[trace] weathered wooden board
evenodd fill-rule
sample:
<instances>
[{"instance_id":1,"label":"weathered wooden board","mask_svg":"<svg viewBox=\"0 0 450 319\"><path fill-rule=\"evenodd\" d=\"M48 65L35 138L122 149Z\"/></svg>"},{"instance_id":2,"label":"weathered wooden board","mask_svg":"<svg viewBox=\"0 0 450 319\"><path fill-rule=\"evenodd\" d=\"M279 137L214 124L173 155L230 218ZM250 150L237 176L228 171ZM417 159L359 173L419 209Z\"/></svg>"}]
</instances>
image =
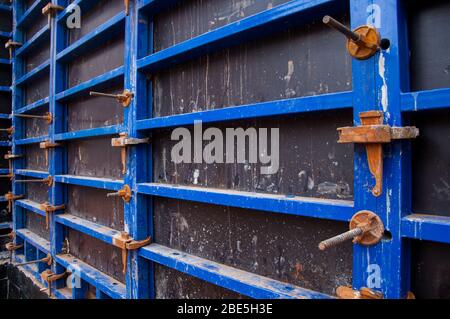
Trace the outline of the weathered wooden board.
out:
<instances>
[{"instance_id":1,"label":"weathered wooden board","mask_svg":"<svg viewBox=\"0 0 450 319\"><path fill-rule=\"evenodd\" d=\"M106 194L111 191L92 188L88 188L72 185L68 186L68 199L66 207L66 212L79 217L120 231L124 230L124 208L123 202L119 197L107 198Z\"/></svg>"},{"instance_id":2,"label":"weathered wooden board","mask_svg":"<svg viewBox=\"0 0 450 319\"><path fill-rule=\"evenodd\" d=\"M352 260L352 244L348 243L324 252L320 251L317 246L320 241L348 230L348 226L344 223L247 210L235 208L156 198L154 204L155 242L204 258L302 287L333 294L335 287L351 284ZM169 278L168 283L173 282Z\"/></svg>"},{"instance_id":3,"label":"weathered wooden board","mask_svg":"<svg viewBox=\"0 0 450 319\"><path fill-rule=\"evenodd\" d=\"M50 233L49 229L46 228L46 222L45 217L39 215L33 212L27 212L26 217L26 228L28 229L40 237L41 237L49 241L50 241Z\"/></svg>"},{"instance_id":4,"label":"weathered wooden board","mask_svg":"<svg viewBox=\"0 0 450 319\"><path fill-rule=\"evenodd\" d=\"M24 151L26 158L26 168L32 170L44 171L48 171L48 163L46 163L45 154L45 150L41 149L40 150L39 144L31 144L24 147Z\"/></svg>"}]
</instances>

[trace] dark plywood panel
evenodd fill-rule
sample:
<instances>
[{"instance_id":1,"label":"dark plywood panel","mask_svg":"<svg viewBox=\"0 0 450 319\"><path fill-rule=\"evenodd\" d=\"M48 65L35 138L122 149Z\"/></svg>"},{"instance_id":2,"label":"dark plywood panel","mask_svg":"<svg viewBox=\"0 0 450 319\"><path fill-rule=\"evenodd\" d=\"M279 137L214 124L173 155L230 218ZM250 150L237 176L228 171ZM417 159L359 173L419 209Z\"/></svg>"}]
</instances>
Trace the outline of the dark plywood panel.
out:
<instances>
[{"instance_id":1,"label":"dark plywood panel","mask_svg":"<svg viewBox=\"0 0 450 319\"><path fill-rule=\"evenodd\" d=\"M411 290L417 298L423 299L424 298L431 299L429 298L450 299L450 246L445 244L422 241L413 241L412 246L412 269Z\"/></svg>"},{"instance_id":2,"label":"dark plywood panel","mask_svg":"<svg viewBox=\"0 0 450 319\"><path fill-rule=\"evenodd\" d=\"M12 215L7 209L7 204L6 202L2 202L1 204L0 202L0 223L7 222L12 220ZM1 189L3 194L10 190L8 189L3 189L7 187L6 183L1 183L0 186Z\"/></svg>"},{"instance_id":3,"label":"dark plywood panel","mask_svg":"<svg viewBox=\"0 0 450 319\"><path fill-rule=\"evenodd\" d=\"M106 196L110 191L99 189L82 187L73 185L68 185L68 199L66 212L87 220L121 231L124 230L124 205L122 199L116 197L108 198Z\"/></svg>"},{"instance_id":4,"label":"dark plywood panel","mask_svg":"<svg viewBox=\"0 0 450 319\"><path fill-rule=\"evenodd\" d=\"M8 39L0 37L0 58L5 59L9 59L9 49L8 51L5 47L5 45L8 40Z\"/></svg>"},{"instance_id":5,"label":"dark plywood panel","mask_svg":"<svg viewBox=\"0 0 450 319\"><path fill-rule=\"evenodd\" d=\"M94 77L101 75L118 67L123 65L124 53L124 40L123 35L106 43L94 50L77 58L69 63L68 68L68 77L69 87L72 87L88 80Z\"/></svg>"},{"instance_id":6,"label":"dark plywood panel","mask_svg":"<svg viewBox=\"0 0 450 319\"><path fill-rule=\"evenodd\" d=\"M49 74L47 73L42 75L36 79L26 84L24 88L25 100L25 104L30 104L41 99L43 99L49 96Z\"/></svg>"},{"instance_id":7,"label":"dark plywood panel","mask_svg":"<svg viewBox=\"0 0 450 319\"><path fill-rule=\"evenodd\" d=\"M154 41L155 51L158 51L194 37L263 11L288 1L289 0L217 0L211 1L193 0L179 2L177 5L166 10L155 16L154 23Z\"/></svg>"},{"instance_id":8,"label":"dark plywood panel","mask_svg":"<svg viewBox=\"0 0 450 319\"><path fill-rule=\"evenodd\" d=\"M124 11L124 4L123 0L100 0L88 10L82 10L81 15L81 28L77 28L69 29L69 43L73 43L80 38L95 29L99 26L106 22L120 12Z\"/></svg>"},{"instance_id":9,"label":"dark plywood panel","mask_svg":"<svg viewBox=\"0 0 450 319\"><path fill-rule=\"evenodd\" d=\"M32 144L24 147L24 153L26 157L26 168L32 170L44 171L48 171L48 163L46 163L45 154L45 150L41 149L40 150L39 144Z\"/></svg>"},{"instance_id":10,"label":"dark plywood panel","mask_svg":"<svg viewBox=\"0 0 450 319\"><path fill-rule=\"evenodd\" d=\"M423 1L416 0L412 1L408 1L409 9L409 33L411 62L411 89L414 91L450 87L450 56L448 53L448 46L443 44L449 44L450 20L450 2L447 0L437 0Z\"/></svg>"},{"instance_id":11,"label":"dark plywood panel","mask_svg":"<svg viewBox=\"0 0 450 319\"><path fill-rule=\"evenodd\" d=\"M92 177L109 178L119 179L122 178L122 167L120 155L120 149L111 146L111 137L101 137L99 138L95 138L83 140L75 140L70 142L67 147L68 161L68 174Z\"/></svg>"},{"instance_id":12,"label":"dark plywood panel","mask_svg":"<svg viewBox=\"0 0 450 319\"><path fill-rule=\"evenodd\" d=\"M11 121L6 119L0 119L0 127L4 128L8 128L11 127ZM11 138L8 133L9 132L0 132L0 140L5 141L11 139ZM1 163L1 158L0 161Z\"/></svg>"},{"instance_id":13,"label":"dark plywood panel","mask_svg":"<svg viewBox=\"0 0 450 319\"><path fill-rule=\"evenodd\" d=\"M68 228L68 233L67 238L69 242L69 253L108 275L121 282L125 283L125 277L122 271L122 266L121 251L120 249L77 231Z\"/></svg>"},{"instance_id":14,"label":"dark plywood panel","mask_svg":"<svg viewBox=\"0 0 450 319\"><path fill-rule=\"evenodd\" d=\"M0 92L0 113L6 114L10 114L11 112L11 93L4 92ZM7 123L2 121L0 124L2 128L6 126L3 126L4 122L5 124Z\"/></svg>"},{"instance_id":15,"label":"dark plywood panel","mask_svg":"<svg viewBox=\"0 0 450 319\"><path fill-rule=\"evenodd\" d=\"M25 41L26 41L30 39L38 32L44 27L48 24L48 17L41 14L40 14L31 22L33 23L24 30L25 37L24 35ZM46 4L42 4L43 7Z\"/></svg>"},{"instance_id":16,"label":"dark plywood panel","mask_svg":"<svg viewBox=\"0 0 450 319\"><path fill-rule=\"evenodd\" d=\"M244 191L339 199L353 199L353 146L337 144L337 127L352 125L352 113L350 109L333 112L306 114L276 119L264 119L245 122L234 122L216 126L222 131L224 142L224 155L226 151L226 128L267 128L269 133L271 128L279 128L279 169L275 174L269 175L261 174L261 166L269 166L260 162L252 164L248 162L249 143L246 143L247 162L239 164L235 159L235 164L221 163L204 164L186 163L176 164L171 157L172 148L178 141L171 141L172 131L159 132L153 136L154 164L154 181L165 183L205 187L213 187ZM269 137L269 154L273 152ZM203 145L211 143L207 141ZM260 147L258 154L262 152ZM206 124L203 131L207 129Z\"/></svg>"},{"instance_id":17,"label":"dark plywood panel","mask_svg":"<svg viewBox=\"0 0 450 319\"><path fill-rule=\"evenodd\" d=\"M11 66L2 64L0 64L0 86L10 86L11 84Z\"/></svg>"},{"instance_id":18,"label":"dark plywood panel","mask_svg":"<svg viewBox=\"0 0 450 319\"><path fill-rule=\"evenodd\" d=\"M155 241L160 244L234 267L278 280L307 288L332 294L337 286L351 284L352 258L352 244L348 243L324 252L318 251L317 244L322 240L348 230L348 224L331 221L320 220L219 206L209 205L159 198L154 199L154 209Z\"/></svg>"},{"instance_id":19,"label":"dark plywood panel","mask_svg":"<svg viewBox=\"0 0 450 319\"><path fill-rule=\"evenodd\" d=\"M215 109L231 106L262 102L351 90L351 61L340 34L318 22L305 26L292 29L270 37L199 58L158 73L154 78L154 100L153 113L155 117Z\"/></svg>"},{"instance_id":20,"label":"dark plywood panel","mask_svg":"<svg viewBox=\"0 0 450 319\"><path fill-rule=\"evenodd\" d=\"M245 297L232 291L222 288L183 273L155 263L155 289L156 299L245 299Z\"/></svg>"},{"instance_id":21,"label":"dark plywood panel","mask_svg":"<svg viewBox=\"0 0 450 319\"><path fill-rule=\"evenodd\" d=\"M12 30L12 12L10 12L0 11L0 31L7 32L11 32ZM10 3L7 4L10 5Z\"/></svg>"},{"instance_id":22,"label":"dark plywood panel","mask_svg":"<svg viewBox=\"0 0 450 319\"><path fill-rule=\"evenodd\" d=\"M124 114L122 105L115 100L110 98L85 96L75 100L73 100L67 103L68 123L68 131L74 131L99 127L121 124L123 123L123 116ZM102 90L102 92L116 94L123 92L123 85L118 85Z\"/></svg>"},{"instance_id":23,"label":"dark plywood panel","mask_svg":"<svg viewBox=\"0 0 450 319\"><path fill-rule=\"evenodd\" d=\"M46 184L40 183L27 183L25 189L26 187L25 196L26 194L26 199L39 203L41 203L45 202L49 200L48 191L49 193L49 188ZM28 177L22 177L19 179L28 179Z\"/></svg>"},{"instance_id":24,"label":"dark plywood panel","mask_svg":"<svg viewBox=\"0 0 450 319\"><path fill-rule=\"evenodd\" d=\"M39 215L33 212L28 212L27 210L26 217L26 228L30 230L30 231L47 240L50 241L50 230L46 228L46 222L45 217Z\"/></svg>"},{"instance_id":25,"label":"dark plywood panel","mask_svg":"<svg viewBox=\"0 0 450 319\"><path fill-rule=\"evenodd\" d=\"M4 155L7 154L8 151L10 151L10 147L0 147L0 168L8 168L9 164L9 161L4 158Z\"/></svg>"},{"instance_id":26,"label":"dark plywood panel","mask_svg":"<svg viewBox=\"0 0 450 319\"><path fill-rule=\"evenodd\" d=\"M27 55L24 62L25 66L26 72L28 72L36 68L49 59L50 55L50 48L49 43L43 43L45 44L41 45L35 49Z\"/></svg>"},{"instance_id":27,"label":"dark plywood panel","mask_svg":"<svg viewBox=\"0 0 450 319\"><path fill-rule=\"evenodd\" d=\"M25 122L25 136L26 138L33 137L37 137L44 136L48 135L49 125L50 125L46 120L38 118L21 118L23 119L21 120ZM30 113L29 114L42 116L46 114L47 111L48 113L48 108L44 108L46 109L39 109L38 111Z\"/></svg>"},{"instance_id":28,"label":"dark plywood panel","mask_svg":"<svg viewBox=\"0 0 450 319\"><path fill-rule=\"evenodd\" d=\"M420 129L420 136L412 142L413 148L412 164L413 182L413 210L415 213L428 214L433 214L450 216L450 110L445 110L421 112L413 115L412 123Z\"/></svg>"}]
</instances>

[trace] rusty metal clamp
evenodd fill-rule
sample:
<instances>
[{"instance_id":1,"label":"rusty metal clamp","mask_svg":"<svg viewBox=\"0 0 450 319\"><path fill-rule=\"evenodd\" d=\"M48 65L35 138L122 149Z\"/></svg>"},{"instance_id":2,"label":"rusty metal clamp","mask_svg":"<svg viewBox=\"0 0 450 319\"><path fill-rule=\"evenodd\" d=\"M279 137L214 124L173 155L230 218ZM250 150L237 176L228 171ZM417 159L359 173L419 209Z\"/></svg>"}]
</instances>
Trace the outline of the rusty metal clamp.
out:
<instances>
[{"instance_id":1,"label":"rusty metal clamp","mask_svg":"<svg viewBox=\"0 0 450 319\"><path fill-rule=\"evenodd\" d=\"M45 157L46 165L48 165L49 151L49 149L59 147L61 146L61 144L52 142L50 141L44 141L39 144L40 149L44 149L45 151Z\"/></svg>"},{"instance_id":2,"label":"rusty metal clamp","mask_svg":"<svg viewBox=\"0 0 450 319\"><path fill-rule=\"evenodd\" d=\"M49 2L46 6L42 8L42 14L48 16L48 22L49 28L51 25L51 19L55 17L58 11L60 11L64 10L64 7Z\"/></svg>"},{"instance_id":3,"label":"rusty metal clamp","mask_svg":"<svg viewBox=\"0 0 450 319\"><path fill-rule=\"evenodd\" d=\"M125 15L128 16L129 14L129 9L130 1L128 0L124 0L125 11Z\"/></svg>"},{"instance_id":4,"label":"rusty metal clamp","mask_svg":"<svg viewBox=\"0 0 450 319\"><path fill-rule=\"evenodd\" d=\"M11 212L13 203L15 200L22 199L26 196L24 195L16 195L11 192L9 192L4 195L4 196L6 200L8 203L8 212Z\"/></svg>"},{"instance_id":5,"label":"rusty metal clamp","mask_svg":"<svg viewBox=\"0 0 450 319\"><path fill-rule=\"evenodd\" d=\"M126 172L126 166L127 150L127 146L149 143L149 138L142 138L144 139L128 137L127 133L120 133L118 138L113 138L111 141L111 146L114 147L120 147L121 149L122 172L124 175Z\"/></svg>"},{"instance_id":6,"label":"rusty metal clamp","mask_svg":"<svg viewBox=\"0 0 450 319\"><path fill-rule=\"evenodd\" d=\"M14 127L12 126L8 128L0 128L0 132L7 132L10 137L12 135L14 131Z\"/></svg>"},{"instance_id":7,"label":"rusty metal clamp","mask_svg":"<svg viewBox=\"0 0 450 319\"><path fill-rule=\"evenodd\" d=\"M39 115L21 114L14 114L15 117L24 118L30 118L43 119L49 124L51 124L53 121L53 117L52 113L48 112L46 112L45 115Z\"/></svg>"},{"instance_id":8,"label":"rusty metal clamp","mask_svg":"<svg viewBox=\"0 0 450 319\"><path fill-rule=\"evenodd\" d=\"M151 237L149 237L143 240L135 240L126 232L121 232L120 235L113 237L113 245L116 247L120 248L122 251L122 255L123 271L124 275L126 273L128 256L128 251L131 250L136 250L142 247L149 245L151 242Z\"/></svg>"},{"instance_id":9,"label":"rusty metal clamp","mask_svg":"<svg viewBox=\"0 0 450 319\"><path fill-rule=\"evenodd\" d=\"M40 209L45 212L46 216L46 229L49 229L49 214L59 210L63 210L65 209L65 205L64 204L56 206L54 206L47 202L43 202L45 203L40 204Z\"/></svg>"},{"instance_id":10,"label":"rusty metal clamp","mask_svg":"<svg viewBox=\"0 0 450 319\"><path fill-rule=\"evenodd\" d=\"M383 295L381 292L375 291L366 287L363 287L359 290L355 290L351 287L345 286L341 286L336 289L336 296L340 299L383 299Z\"/></svg>"},{"instance_id":11,"label":"rusty metal clamp","mask_svg":"<svg viewBox=\"0 0 450 319\"><path fill-rule=\"evenodd\" d=\"M9 49L9 56L11 60L12 58L12 52L15 48L20 47L23 45L22 43L13 41L14 40L10 39L5 43L5 47L8 51Z\"/></svg>"},{"instance_id":12,"label":"rusty metal clamp","mask_svg":"<svg viewBox=\"0 0 450 319\"><path fill-rule=\"evenodd\" d=\"M352 218L349 226L350 230L346 232L323 241L319 243L319 249L322 250L335 246L349 240L353 239L353 242L363 245L368 246L377 244L383 237L385 228L381 219L374 213L370 211L364 210L355 214Z\"/></svg>"},{"instance_id":13,"label":"rusty metal clamp","mask_svg":"<svg viewBox=\"0 0 450 319\"><path fill-rule=\"evenodd\" d=\"M41 278L45 281L47 282L47 289L42 289L44 290L48 290L48 296L51 297L52 285L52 283L58 280L63 279L71 275L71 272L67 271L67 270L64 272L60 274L55 274L51 269L47 269L41 273Z\"/></svg>"},{"instance_id":14,"label":"rusty metal clamp","mask_svg":"<svg viewBox=\"0 0 450 319\"><path fill-rule=\"evenodd\" d=\"M6 244L5 245L6 250L9 251L10 255L9 258L10 262L12 262L13 252L24 247L24 245L22 244L16 245L14 242L15 237L15 233L13 232L9 234L10 236L13 241Z\"/></svg>"},{"instance_id":15,"label":"rusty metal clamp","mask_svg":"<svg viewBox=\"0 0 450 319\"><path fill-rule=\"evenodd\" d=\"M113 98L117 100L118 102L122 104L123 107L128 107L131 103L132 100L134 96L134 94L128 90L124 90L123 93L117 94L111 94L91 91L89 96L104 97Z\"/></svg>"},{"instance_id":16,"label":"rusty metal clamp","mask_svg":"<svg viewBox=\"0 0 450 319\"><path fill-rule=\"evenodd\" d=\"M130 201L132 197L132 193L131 189L128 185L124 185L123 188L116 192L107 194L107 197L121 197L125 202L129 202Z\"/></svg>"},{"instance_id":17,"label":"rusty metal clamp","mask_svg":"<svg viewBox=\"0 0 450 319\"><path fill-rule=\"evenodd\" d=\"M328 15L323 17L323 23L332 28L342 33L347 39L347 49L350 55L355 58L360 60L364 60L369 58L376 54L380 49L381 41L381 37L378 31L375 27L368 25L364 25L359 27L352 31L344 25L339 22Z\"/></svg>"},{"instance_id":18,"label":"rusty metal clamp","mask_svg":"<svg viewBox=\"0 0 450 319\"><path fill-rule=\"evenodd\" d=\"M376 183L372 190L372 194L377 197L382 194L383 166L383 152L382 143L390 143L394 140L401 139L413 139L419 136L419 130L415 127L392 127L388 125L383 125L384 116L382 111L368 111L359 114L362 125L355 127L342 127L337 129L339 133L339 138L338 143L358 143L365 144L370 173L374 176Z\"/></svg>"},{"instance_id":19,"label":"rusty metal clamp","mask_svg":"<svg viewBox=\"0 0 450 319\"><path fill-rule=\"evenodd\" d=\"M26 261L24 262L15 264L14 266L19 267L17 266L22 266L32 264L41 263L45 263L49 266L51 266L53 261L51 254L47 254L47 256L43 258L35 260L30 261Z\"/></svg>"},{"instance_id":20,"label":"rusty metal clamp","mask_svg":"<svg viewBox=\"0 0 450 319\"><path fill-rule=\"evenodd\" d=\"M50 187L53 185L53 179L51 175L49 175L49 176L43 179L39 179L23 180L17 180L14 182L19 183L39 183L37 182L43 183Z\"/></svg>"}]
</instances>

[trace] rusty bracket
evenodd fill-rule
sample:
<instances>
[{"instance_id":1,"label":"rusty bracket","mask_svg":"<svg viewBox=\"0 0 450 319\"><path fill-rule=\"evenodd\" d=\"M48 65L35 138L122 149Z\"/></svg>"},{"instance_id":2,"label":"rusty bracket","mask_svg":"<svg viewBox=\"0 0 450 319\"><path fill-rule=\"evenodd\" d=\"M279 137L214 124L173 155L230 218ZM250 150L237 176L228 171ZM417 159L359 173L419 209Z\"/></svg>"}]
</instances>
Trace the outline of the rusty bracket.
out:
<instances>
[{"instance_id":1,"label":"rusty bracket","mask_svg":"<svg viewBox=\"0 0 450 319\"><path fill-rule=\"evenodd\" d=\"M23 157L23 155L11 154L13 153L9 152L8 153L4 155L4 159L9 160L11 160L21 158Z\"/></svg>"},{"instance_id":2,"label":"rusty bracket","mask_svg":"<svg viewBox=\"0 0 450 319\"><path fill-rule=\"evenodd\" d=\"M51 297L52 285L52 283L58 280L65 278L70 275L71 275L71 272L67 271L67 270L64 272L60 274L55 274L51 269L47 269L41 273L41 278L45 281L47 282L47 286L48 286L46 290L48 290L48 296Z\"/></svg>"},{"instance_id":3,"label":"rusty bracket","mask_svg":"<svg viewBox=\"0 0 450 319\"><path fill-rule=\"evenodd\" d=\"M116 192L107 194L107 197L121 197L125 202L129 202L131 200L132 194L131 188L127 185L124 185L122 189Z\"/></svg>"},{"instance_id":4,"label":"rusty bracket","mask_svg":"<svg viewBox=\"0 0 450 319\"><path fill-rule=\"evenodd\" d=\"M125 12L126 16L130 15L129 14L129 9L130 1L128 0L124 0Z\"/></svg>"},{"instance_id":5,"label":"rusty bracket","mask_svg":"<svg viewBox=\"0 0 450 319\"><path fill-rule=\"evenodd\" d=\"M12 126L8 128L0 128L0 132L7 132L10 137L14 132L14 127Z\"/></svg>"},{"instance_id":6,"label":"rusty bracket","mask_svg":"<svg viewBox=\"0 0 450 319\"><path fill-rule=\"evenodd\" d=\"M46 165L48 165L49 151L50 148L54 148L62 146L60 145L62 144L52 142L50 141L43 141L45 142L41 142L39 145L40 148L45 150L45 157Z\"/></svg>"},{"instance_id":7,"label":"rusty bracket","mask_svg":"<svg viewBox=\"0 0 450 319\"><path fill-rule=\"evenodd\" d=\"M43 179L39 179L25 180L17 180L14 182L19 183L29 183L40 182L45 184L50 187L53 185L53 179L51 175L49 175L49 176Z\"/></svg>"},{"instance_id":8,"label":"rusty bracket","mask_svg":"<svg viewBox=\"0 0 450 319\"><path fill-rule=\"evenodd\" d=\"M383 295L381 292L375 291L366 287L363 287L359 290L355 290L351 287L345 286L341 286L336 289L336 294L339 299L383 299Z\"/></svg>"},{"instance_id":9,"label":"rusty bracket","mask_svg":"<svg viewBox=\"0 0 450 319\"><path fill-rule=\"evenodd\" d=\"M45 115L39 115L21 114L17 114L13 115L16 117L25 118L30 118L43 119L49 124L51 124L53 121L53 117L52 113L48 112L46 112Z\"/></svg>"},{"instance_id":10,"label":"rusty bracket","mask_svg":"<svg viewBox=\"0 0 450 319\"><path fill-rule=\"evenodd\" d=\"M11 192L9 192L4 195L4 196L8 203L8 212L11 212L12 206L12 205L15 200L22 199L26 196L24 195L15 195Z\"/></svg>"},{"instance_id":11,"label":"rusty bracket","mask_svg":"<svg viewBox=\"0 0 450 319\"><path fill-rule=\"evenodd\" d=\"M49 229L49 214L59 210L63 210L65 209L65 205L64 204L56 206L54 206L47 202L43 202L45 203L40 204L40 209L45 212L46 216L46 229Z\"/></svg>"},{"instance_id":12,"label":"rusty bracket","mask_svg":"<svg viewBox=\"0 0 450 319\"><path fill-rule=\"evenodd\" d=\"M370 172L374 176L376 183L372 190L372 194L377 197L382 194L383 164L383 151L382 144L392 142L392 140L403 139L413 139L419 136L419 130L415 127L392 127L388 125L383 125L383 112L379 111L369 111L360 113L359 115L362 125L355 127L342 127L337 129L339 133L339 138L338 143L358 143L365 144Z\"/></svg>"},{"instance_id":13,"label":"rusty bracket","mask_svg":"<svg viewBox=\"0 0 450 319\"><path fill-rule=\"evenodd\" d=\"M60 11L64 10L64 7L49 2L47 5L42 8L42 14L48 16L48 24L50 28L51 23L51 19L56 16L57 12Z\"/></svg>"},{"instance_id":14,"label":"rusty bracket","mask_svg":"<svg viewBox=\"0 0 450 319\"><path fill-rule=\"evenodd\" d=\"M12 160L23 157L23 155L20 155L12 154L10 150L8 153L4 155L4 157L7 161L8 159L9 173L9 174L4 177L10 177L12 181L14 175L13 173Z\"/></svg>"},{"instance_id":15,"label":"rusty bracket","mask_svg":"<svg viewBox=\"0 0 450 319\"><path fill-rule=\"evenodd\" d=\"M24 245L22 244L17 245L13 242L8 242L10 243L5 244L5 247L8 252L9 250L10 255L9 258L10 262L12 262L13 252L24 247ZM14 240L15 236L15 233L13 233L9 234L13 236L12 240Z\"/></svg>"},{"instance_id":16,"label":"rusty bracket","mask_svg":"<svg viewBox=\"0 0 450 319\"><path fill-rule=\"evenodd\" d=\"M120 133L118 138L112 138L111 143L112 147L121 147L122 174L126 174L126 166L127 150L127 146L142 144L149 143L149 138L146 138L142 139L129 137L128 138L127 133Z\"/></svg>"},{"instance_id":17,"label":"rusty bracket","mask_svg":"<svg viewBox=\"0 0 450 319\"><path fill-rule=\"evenodd\" d=\"M9 50L9 55L11 60L12 58L12 52L15 48L20 47L23 45L22 43L13 41L14 40L10 39L5 43L5 48Z\"/></svg>"},{"instance_id":18,"label":"rusty bracket","mask_svg":"<svg viewBox=\"0 0 450 319\"><path fill-rule=\"evenodd\" d=\"M375 27L368 25L363 25L353 30L351 30L347 27L331 17L327 15L323 19L323 23L332 28L343 34L347 39L347 49L349 54L353 57L360 60L364 60L369 58L376 54L380 49L381 41L381 37L378 31Z\"/></svg>"},{"instance_id":19,"label":"rusty bracket","mask_svg":"<svg viewBox=\"0 0 450 319\"><path fill-rule=\"evenodd\" d=\"M123 107L128 107L131 103L132 100L134 96L134 94L128 90L124 90L123 93L119 94L111 94L99 92L95 92L91 91L89 96L104 97L113 98L117 100L118 102L122 104Z\"/></svg>"},{"instance_id":20,"label":"rusty bracket","mask_svg":"<svg viewBox=\"0 0 450 319\"><path fill-rule=\"evenodd\" d=\"M47 254L46 257L40 259L29 261L27 261L20 263L15 264L16 267L21 266L38 263L45 263L49 266L51 266L53 262L53 258L52 258L51 254Z\"/></svg>"},{"instance_id":21,"label":"rusty bracket","mask_svg":"<svg viewBox=\"0 0 450 319\"><path fill-rule=\"evenodd\" d=\"M120 248L122 250L122 254L123 272L125 275L127 267L128 251L131 250L136 250L142 247L149 245L151 242L151 237L149 237L143 240L138 240L140 241L135 240L126 232L121 232L120 235L113 237L113 245L116 247Z\"/></svg>"}]
</instances>

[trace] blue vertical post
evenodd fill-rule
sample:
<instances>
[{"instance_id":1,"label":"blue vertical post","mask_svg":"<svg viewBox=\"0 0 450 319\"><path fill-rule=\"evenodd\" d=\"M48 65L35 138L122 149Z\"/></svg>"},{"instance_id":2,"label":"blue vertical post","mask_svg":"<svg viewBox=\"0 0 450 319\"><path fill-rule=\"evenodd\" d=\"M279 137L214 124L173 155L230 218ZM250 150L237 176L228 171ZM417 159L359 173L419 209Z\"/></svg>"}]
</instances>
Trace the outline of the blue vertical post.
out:
<instances>
[{"instance_id":1,"label":"blue vertical post","mask_svg":"<svg viewBox=\"0 0 450 319\"><path fill-rule=\"evenodd\" d=\"M54 120L50 126L48 135L51 142L55 142L55 134L62 132L64 128L65 118L64 106L57 102L55 98L56 94L62 91L65 85L65 77L64 66L60 65L56 63L56 54L64 48L66 36L65 29L65 25L57 23L56 17L51 20L50 67L49 112L53 114ZM54 214L50 214L50 223L51 253L53 257L61 252L64 240L64 230L63 226L55 222ZM65 172L64 148L60 147L50 149L49 160L49 173L53 178L57 175ZM66 200L64 184L54 182L49 192L49 202L54 206L65 204ZM65 268L55 262L53 264L53 271L58 274L64 272ZM60 5L64 7L67 5L67 0L57 0L56 4ZM57 288L62 287L62 282L58 282Z\"/></svg>"},{"instance_id":2,"label":"blue vertical post","mask_svg":"<svg viewBox=\"0 0 450 319\"><path fill-rule=\"evenodd\" d=\"M392 234L392 239L386 238L376 245L369 247L354 245L353 285L355 289L366 287L382 292L385 298L404 298L409 288L409 273L405 271L408 261L408 248L402 240L400 232L400 223L402 215L408 212L410 208L409 200L410 196L408 184L410 180L406 173L409 166L410 156L408 150L407 142L395 142L389 145L384 146L384 161L383 190L381 196L377 197L372 196L371 190L375 182L369 171L365 149L363 145L355 145L355 164L354 169L355 191L355 211L364 210L370 210L376 213L382 219L386 229ZM400 69L400 51L399 46L404 39L399 36L405 30L400 30L398 20L402 15L398 0L381 0L369 1L351 0L351 24L353 28L366 24L374 24L379 30L382 38L390 39L390 46L389 50L383 50L371 58L363 61L353 60L354 119L355 125L360 125L359 112L371 110L380 110L384 112L386 124L401 126L402 122L400 107L400 82L402 77Z\"/></svg>"},{"instance_id":3,"label":"blue vertical post","mask_svg":"<svg viewBox=\"0 0 450 319\"><path fill-rule=\"evenodd\" d=\"M23 63L21 58L16 58L15 51L13 51L12 60L12 118L11 122L14 129L12 136L12 154L22 154L23 149L15 143L16 139L20 139L23 131L22 122L18 118L14 116L15 110L16 110L23 106L24 97L22 88L20 88L15 85L16 79L20 78L23 72ZM17 22L23 13L24 11L24 6L23 1L15 1L12 3L13 11L13 40L19 42L24 42L24 36L23 31L17 28ZM24 209L18 206L13 202L13 231L25 227L25 222L26 214ZM22 195L25 191L25 185L20 183L15 183L15 177L12 183L12 192L17 195ZM24 158L18 159L12 161L13 173L16 169L24 168ZM20 238L16 237L16 243L19 244L24 243Z\"/></svg>"},{"instance_id":4,"label":"blue vertical post","mask_svg":"<svg viewBox=\"0 0 450 319\"><path fill-rule=\"evenodd\" d=\"M141 138L136 129L136 120L143 117L147 114L146 79L144 75L137 71L136 64L138 58L143 56L147 52L148 40L148 23L145 17L138 16L137 1L130 1L129 14L126 19L125 28L125 54L124 58L125 76L124 87L134 93L133 101L125 111L124 122L128 136ZM125 204L124 217L126 230L135 240L141 240L152 235L152 218L149 212L151 208L145 197L137 194L137 184L147 180L151 172L151 164L146 145L139 145L127 147L127 170L125 178L125 184L129 185L134 192L131 201ZM152 282L153 274L151 267L148 261L138 256L137 251L129 253L130 261L126 277L127 297L137 299L149 298L153 296Z\"/></svg>"}]
</instances>

